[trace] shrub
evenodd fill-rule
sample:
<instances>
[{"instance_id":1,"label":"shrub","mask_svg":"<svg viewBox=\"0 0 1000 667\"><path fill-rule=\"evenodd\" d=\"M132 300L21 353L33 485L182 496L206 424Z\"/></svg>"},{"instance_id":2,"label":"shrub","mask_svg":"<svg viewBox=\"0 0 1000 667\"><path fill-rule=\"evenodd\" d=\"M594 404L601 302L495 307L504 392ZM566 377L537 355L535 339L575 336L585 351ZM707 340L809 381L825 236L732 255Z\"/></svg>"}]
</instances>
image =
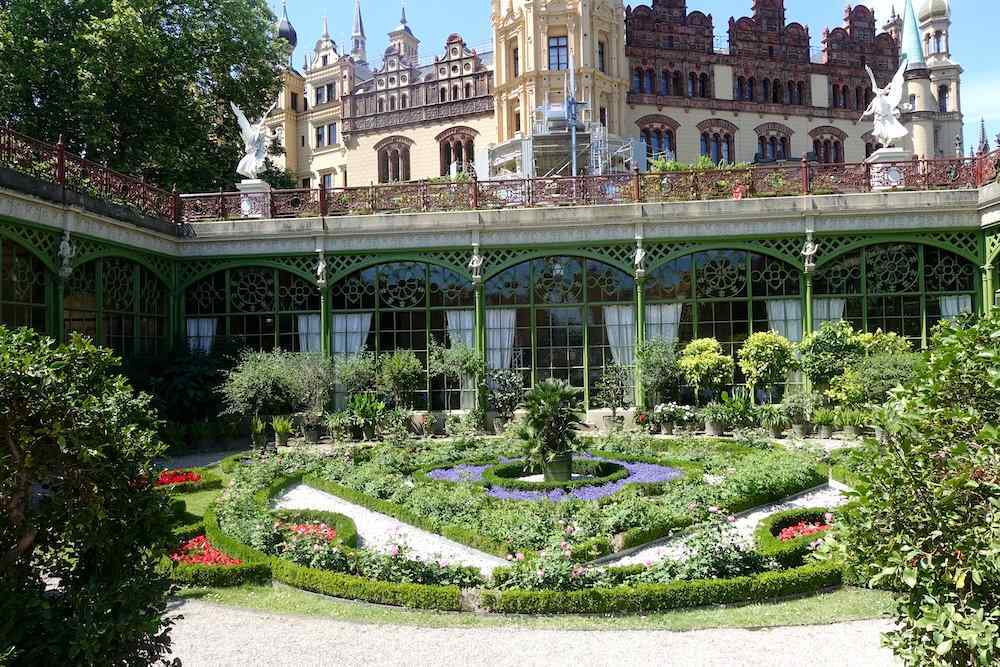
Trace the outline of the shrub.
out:
<instances>
[{"instance_id":1,"label":"shrub","mask_svg":"<svg viewBox=\"0 0 1000 667\"><path fill-rule=\"evenodd\" d=\"M801 369L818 390L826 389L832 380L843 373L850 364L864 355L866 349L849 322L842 321L824 323L819 331L807 336L799 347Z\"/></svg>"},{"instance_id":2,"label":"shrub","mask_svg":"<svg viewBox=\"0 0 1000 667\"><path fill-rule=\"evenodd\" d=\"M783 382L795 365L794 346L789 340L774 331L754 333L748 338L739 352L740 367L745 377L752 396L757 387L767 389L768 396L772 396L772 386Z\"/></svg>"},{"instance_id":3,"label":"shrub","mask_svg":"<svg viewBox=\"0 0 1000 667\"><path fill-rule=\"evenodd\" d=\"M872 333L858 333L857 338L867 356L886 355L903 355L912 352L911 342L894 332L884 332L880 329Z\"/></svg>"},{"instance_id":4,"label":"shrub","mask_svg":"<svg viewBox=\"0 0 1000 667\"><path fill-rule=\"evenodd\" d=\"M684 378L695 390L696 401L700 401L702 392L706 390L714 395L721 391L725 386L732 383L735 363L731 357L722 353L721 345L717 340L710 338L694 340L686 346L683 351L678 363L679 370Z\"/></svg>"},{"instance_id":5,"label":"shrub","mask_svg":"<svg viewBox=\"0 0 1000 667\"><path fill-rule=\"evenodd\" d=\"M426 380L426 376L424 366L412 350L397 350L390 354L383 356L380 363L379 386L380 390L392 397L395 407L412 406L412 393L418 389Z\"/></svg>"},{"instance_id":6,"label":"shrub","mask_svg":"<svg viewBox=\"0 0 1000 667\"><path fill-rule=\"evenodd\" d=\"M869 441L856 461L858 478L857 501L844 511L837 536L845 545L850 567L863 578L904 592L897 602L896 629L886 640L898 656L911 665L992 665L1000 661L1000 432L995 425L1000 424L1000 313L990 318L967 328L944 321L936 332L927 363L919 369L913 383L902 392L884 427L887 434L881 443Z\"/></svg>"},{"instance_id":7,"label":"shrub","mask_svg":"<svg viewBox=\"0 0 1000 667\"><path fill-rule=\"evenodd\" d=\"M832 379L826 395L838 405L857 408L866 405L880 405L889 400L891 391L896 388L908 384L913 378L923 358L921 354L913 353L879 353L872 356L857 360L848 367L843 374Z\"/></svg>"},{"instance_id":8,"label":"shrub","mask_svg":"<svg viewBox=\"0 0 1000 667\"><path fill-rule=\"evenodd\" d=\"M484 358L473 348L460 343L446 347L438 343L436 339L432 339L429 346L427 361L428 372L432 378L443 377L455 382L471 381L475 387L486 374Z\"/></svg>"},{"instance_id":9,"label":"shrub","mask_svg":"<svg viewBox=\"0 0 1000 667\"><path fill-rule=\"evenodd\" d=\"M236 367L226 373L220 392L225 407L225 413L247 417L260 417L294 412L296 401L295 394L290 382L289 370L292 354L280 351L272 352L256 352L248 351L242 355Z\"/></svg>"},{"instance_id":10,"label":"shrub","mask_svg":"<svg viewBox=\"0 0 1000 667\"><path fill-rule=\"evenodd\" d=\"M98 349L75 333L66 345L58 345L29 329L13 331L0 327L0 431L5 442L0 452L0 554L0 652L17 664L151 664L159 661L169 648L171 619L166 616L169 581L161 565L161 556L175 546L169 497L153 488L154 460L165 452L155 435L155 416L148 396L135 394L124 378L111 374L118 362L110 351Z\"/></svg>"},{"instance_id":11,"label":"shrub","mask_svg":"<svg viewBox=\"0 0 1000 667\"><path fill-rule=\"evenodd\" d=\"M342 386L342 390L348 397L376 391L379 379L379 368L377 356L371 352L363 351L356 354L338 359L335 364L335 372L337 383Z\"/></svg>"},{"instance_id":12,"label":"shrub","mask_svg":"<svg viewBox=\"0 0 1000 667\"><path fill-rule=\"evenodd\" d=\"M331 396L335 380L334 365L319 353L301 353L286 356L284 361L286 382L293 399L295 411L305 413L308 423L314 425L320 422L326 406Z\"/></svg>"},{"instance_id":13,"label":"shrub","mask_svg":"<svg viewBox=\"0 0 1000 667\"><path fill-rule=\"evenodd\" d=\"M525 391L523 387L523 378L520 372L507 369L490 369L487 374L487 384L489 391L491 405L499 418L505 422L512 420L515 412L523 403L525 396Z\"/></svg>"},{"instance_id":14,"label":"shrub","mask_svg":"<svg viewBox=\"0 0 1000 667\"><path fill-rule=\"evenodd\" d=\"M814 411L816 402L813 395L803 391L786 394L782 401L781 406L787 416L792 424L806 424L810 422Z\"/></svg>"},{"instance_id":15,"label":"shrub","mask_svg":"<svg viewBox=\"0 0 1000 667\"><path fill-rule=\"evenodd\" d=\"M629 405L629 397L634 386L630 370L616 363L611 363L606 366L597 384L596 398L603 405L611 409L613 418L617 417L618 411L626 409Z\"/></svg>"},{"instance_id":16,"label":"shrub","mask_svg":"<svg viewBox=\"0 0 1000 667\"><path fill-rule=\"evenodd\" d=\"M559 457L570 455L580 447L577 430L583 422L580 413L582 409L579 390L560 380L546 380L537 384L528 394L526 400L527 415L522 432L526 456L529 462L537 467L541 467Z\"/></svg>"},{"instance_id":17,"label":"shrub","mask_svg":"<svg viewBox=\"0 0 1000 667\"><path fill-rule=\"evenodd\" d=\"M673 396L676 391L680 378L675 345L665 340L658 339L641 342L636 349L636 357L638 365L641 370L640 377L647 400L653 404L664 401Z\"/></svg>"}]
</instances>

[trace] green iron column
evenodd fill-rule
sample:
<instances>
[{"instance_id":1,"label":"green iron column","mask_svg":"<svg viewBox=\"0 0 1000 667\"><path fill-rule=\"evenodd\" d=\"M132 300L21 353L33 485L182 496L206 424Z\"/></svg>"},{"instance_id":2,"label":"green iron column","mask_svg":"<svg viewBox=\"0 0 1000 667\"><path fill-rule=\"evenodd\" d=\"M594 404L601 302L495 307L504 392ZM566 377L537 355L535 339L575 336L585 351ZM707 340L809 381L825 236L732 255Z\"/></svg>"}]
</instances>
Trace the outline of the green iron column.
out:
<instances>
[{"instance_id":1,"label":"green iron column","mask_svg":"<svg viewBox=\"0 0 1000 667\"><path fill-rule=\"evenodd\" d=\"M814 331L813 306L813 286L812 273L808 271L803 274L803 279L804 307L803 311L804 315L803 322L804 329L803 336L810 334Z\"/></svg>"},{"instance_id":2,"label":"green iron column","mask_svg":"<svg viewBox=\"0 0 1000 667\"><path fill-rule=\"evenodd\" d=\"M995 307L995 292L993 276L993 269L992 265L988 264L982 267L981 266L983 293L981 311L986 317L992 312Z\"/></svg>"},{"instance_id":3,"label":"green iron column","mask_svg":"<svg viewBox=\"0 0 1000 667\"><path fill-rule=\"evenodd\" d=\"M484 258L480 253L479 243L473 243L473 255L469 264L474 292L474 346L482 368L487 369L488 357L487 318L486 314L485 287L482 274ZM484 411L488 410L488 405L485 382L481 382L476 388L477 407Z\"/></svg>"},{"instance_id":4,"label":"green iron column","mask_svg":"<svg viewBox=\"0 0 1000 667\"><path fill-rule=\"evenodd\" d=\"M331 287L325 284L320 287L321 303L321 349L322 355L326 358L332 357L332 329Z\"/></svg>"},{"instance_id":5,"label":"green iron column","mask_svg":"<svg viewBox=\"0 0 1000 667\"><path fill-rule=\"evenodd\" d=\"M60 276L56 276L48 281L48 288L50 296L50 335L58 342L64 342L65 338L64 323L64 315L65 281Z\"/></svg>"},{"instance_id":6,"label":"green iron column","mask_svg":"<svg viewBox=\"0 0 1000 667\"><path fill-rule=\"evenodd\" d=\"M636 278L635 287L636 291L635 295L636 311L635 324L636 328L635 335L636 343L635 347L636 353L646 340L645 323L646 318L645 305L644 286L646 278L644 272ZM636 406L644 409L646 400L642 378L642 368L638 353L635 357L635 402Z\"/></svg>"}]
</instances>

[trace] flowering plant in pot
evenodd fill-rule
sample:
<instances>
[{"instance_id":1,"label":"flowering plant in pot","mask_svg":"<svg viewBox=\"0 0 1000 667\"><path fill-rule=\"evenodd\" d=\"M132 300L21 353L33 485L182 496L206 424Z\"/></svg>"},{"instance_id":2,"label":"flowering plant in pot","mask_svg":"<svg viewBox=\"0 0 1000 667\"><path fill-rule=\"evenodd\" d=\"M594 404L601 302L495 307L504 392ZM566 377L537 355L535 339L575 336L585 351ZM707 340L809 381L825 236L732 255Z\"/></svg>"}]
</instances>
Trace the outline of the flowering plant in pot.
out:
<instances>
[{"instance_id":1,"label":"flowering plant in pot","mask_svg":"<svg viewBox=\"0 0 1000 667\"><path fill-rule=\"evenodd\" d=\"M543 470L546 482L561 481L570 481L572 473L572 456L580 447L577 429L584 423L581 417L582 408L579 390L560 380L547 380L537 384L527 395L525 403L527 415L519 433L524 444L526 457L531 465Z\"/></svg>"},{"instance_id":2,"label":"flowering plant in pot","mask_svg":"<svg viewBox=\"0 0 1000 667\"><path fill-rule=\"evenodd\" d=\"M656 434L660 432L660 425L649 412L643 411L638 411L634 416L633 420L640 430L646 430L651 434Z\"/></svg>"}]
</instances>

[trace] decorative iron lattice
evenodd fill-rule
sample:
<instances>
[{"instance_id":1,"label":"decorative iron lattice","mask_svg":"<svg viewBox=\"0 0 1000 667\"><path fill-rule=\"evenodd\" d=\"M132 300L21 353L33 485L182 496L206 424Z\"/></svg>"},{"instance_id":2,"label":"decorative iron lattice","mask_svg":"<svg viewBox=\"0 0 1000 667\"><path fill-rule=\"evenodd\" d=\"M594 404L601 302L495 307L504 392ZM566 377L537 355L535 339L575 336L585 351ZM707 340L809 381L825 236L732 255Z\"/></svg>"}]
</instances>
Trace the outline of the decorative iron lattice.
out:
<instances>
[{"instance_id":1,"label":"decorative iron lattice","mask_svg":"<svg viewBox=\"0 0 1000 667\"><path fill-rule=\"evenodd\" d=\"M16 242L36 255L49 269L54 269L58 262L57 258L59 241L59 237L57 233L17 224L7 220L0 219L0 235Z\"/></svg>"},{"instance_id":2,"label":"decorative iron lattice","mask_svg":"<svg viewBox=\"0 0 1000 667\"><path fill-rule=\"evenodd\" d=\"M45 288L46 275L40 261L26 250L22 250L13 256L13 261L6 262L3 267L4 271L3 282L10 285L12 291L7 296L14 301L22 303L30 303L34 301L33 297L39 288Z\"/></svg>"},{"instance_id":3,"label":"decorative iron lattice","mask_svg":"<svg viewBox=\"0 0 1000 667\"><path fill-rule=\"evenodd\" d=\"M279 309L284 312L311 310L310 303L314 298L317 290L316 286L296 276L291 276L287 282L279 280L278 291Z\"/></svg>"},{"instance_id":4,"label":"decorative iron lattice","mask_svg":"<svg viewBox=\"0 0 1000 667\"><path fill-rule=\"evenodd\" d=\"M905 235L905 242L930 244L956 253L974 262L979 262L979 236L977 231L967 231L912 233ZM870 235L847 235L849 236L823 237L818 238L819 248L817 256L818 263L822 264L826 259L864 246L890 242L891 239L874 237Z\"/></svg>"},{"instance_id":5,"label":"decorative iron lattice","mask_svg":"<svg viewBox=\"0 0 1000 667\"><path fill-rule=\"evenodd\" d=\"M971 291L975 290L976 266L965 259L944 251L937 250L933 252L925 249L924 269L925 279L925 289L929 292L948 292Z\"/></svg>"},{"instance_id":6,"label":"decorative iron lattice","mask_svg":"<svg viewBox=\"0 0 1000 667\"><path fill-rule=\"evenodd\" d=\"M140 287L139 296L140 300L139 307L140 312L148 314L161 314L166 312L166 291L161 281L156 278L152 273L143 267L140 267Z\"/></svg>"},{"instance_id":7,"label":"decorative iron lattice","mask_svg":"<svg viewBox=\"0 0 1000 667\"><path fill-rule=\"evenodd\" d=\"M195 307L197 313L211 313L218 311L217 304L225 304L225 292L224 288L219 287L213 279L207 278L199 281L187 290L187 298L191 304Z\"/></svg>"},{"instance_id":8,"label":"decorative iron lattice","mask_svg":"<svg viewBox=\"0 0 1000 667\"><path fill-rule=\"evenodd\" d=\"M96 263L93 262L77 268L70 276L66 283L65 288L66 294L96 297L97 292L96 279Z\"/></svg>"},{"instance_id":9,"label":"decorative iron lattice","mask_svg":"<svg viewBox=\"0 0 1000 667\"><path fill-rule=\"evenodd\" d=\"M426 264L414 262L397 262L382 266L379 271L380 299L382 304L388 308L401 310L410 309L424 304L426 297Z\"/></svg>"},{"instance_id":10,"label":"decorative iron lattice","mask_svg":"<svg viewBox=\"0 0 1000 667\"><path fill-rule=\"evenodd\" d=\"M120 311L133 311L135 307L135 287L134 280L135 264L128 260L116 257L104 258L101 263L102 269L102 289L105 309Z\"/></svg>"},{"instance_id":11,"label":"decorative iron lattice","mask_svg":"<svg viewBox=\"0 0 1000 667\"><path fill-rule=\"evenodd\" d=\"M355 274L336 282L332 288L333 299L335 303L342 303L348 309L357 309L374 306L378 290L377 283L373 275L371 280L365 280L366 276Z\"/></svg>"},{"instance_id":12,"label":"decorative iron lattice","mask_svg":"<svg viewBox=\"0 0 1000 667\"><path fill-rule=\"evenodd\" d=\"M698 296L712 298L726 298L735 297L745 293L747 283L746 258L746 253L726 253L716 255L703 264L699 264L697 271L697 288Z\"/></svg>"},{"instance_id":13,"label":"decorative iron lattice","mask_svg":"<svg viewBox=\"0 0 1000 667\"><path fill-rule=\"evenodd\" d=\"M551 257L536 261L533 273L533 283L536 295L536 299L543 303L554 304L583 303L583 265L578 259L566 257Z\"/></svg>"},{"instance_id":14,"label":"decorative iron lattice","mask_svg":"<svg viewBox=\"0 0 1000 667\"><path fill-rule=\"evenodd\" d=\"M831 263L818 269L814 277L814 282L817 286L817 293L834 294L846 293L854 291L854 285L860 285L862 274L861 262L852 254L839 256Z\"/></svg>"},{"instance_id":15,"label":"decorative iron lattice","mask_svg":"<svg viewBox=\"0 0 1000 667\"><path fill-rule=\"evenodd\" d=\"M881 293L885 294L914 292L919 289L919 263L917 246L908 244L894 244L869 248L866 253L866 267L870 293Z\"/></svg>"},{"instance_id":16,"label":"decorative iron lattice","mask_svg":"<svg viewBox=\"0 0 1000 667\"><path fill-rule=\"evenodd\" d=\"M588 290L592 293L591 301L597 295L599 301L631 301L635 294L635 281L630 275L614 267L595 262L588 262L587 267L587 278Z\"/></svg>"},{"instance_id":17,"label":"decorative iron lattice","mask_svg":"<svg viewBox=\"0 0 1000 667\"><path fill-rule=\"evenodd\" d=\"M271 269L251 268L246 268L233 271L230 275L230 285L231 301L234 311L245 313L256 313L273 312L275 295L274 274Z\"/></svg>"},{"instance_id":18,"label":"decorative iron lattice","mask_svg":"<svg viewBox=\"0 0 1000 667\"><path fill-rule=\"evenodd\" d=\"M987 247L988 263L994 263L1000 255L1000 232L995 232L988 235L986 239L987 243Z\"/></svg>"},{"instance_id":19,"label":"decorative iron lattice","mask_svg":"<svg viewBox=\"0 0 1000 667\"><path fill-rule=\"evenodd\" d=\"M762 268L752 270L751 279L754 284L764 284L768 289L768 294L784 294L798 291L799 283L799 271L784 261L765 256L765 260Z\"/></svg>"},{"instance_id":20,"label":"decorative iron lattice","mask_svg":"<svg viewBox=\"0 0 1000 667\"><path fill-rule=\"evenodd\" d=\"M475 298L472 285L469 279L449 269L433 265L430 268L430 280L428 286L431 296L432 305L458 306L474 302Z\"/></svg>"}]
</instances>

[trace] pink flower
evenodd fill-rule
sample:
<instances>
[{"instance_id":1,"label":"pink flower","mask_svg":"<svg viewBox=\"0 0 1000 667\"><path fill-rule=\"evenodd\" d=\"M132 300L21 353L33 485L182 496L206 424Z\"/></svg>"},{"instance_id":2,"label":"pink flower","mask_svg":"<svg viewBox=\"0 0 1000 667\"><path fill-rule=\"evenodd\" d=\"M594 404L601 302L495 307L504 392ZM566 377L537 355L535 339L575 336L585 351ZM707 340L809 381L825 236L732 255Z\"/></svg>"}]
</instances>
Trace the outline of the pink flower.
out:
<instances>
[{"instance_id":1,"label":"pink flower","mask_svg":"<svg viewBox=\"0 0 1000 667\"><path fill-rule=\"evenodd\" d=\"M715 514L715 513L719 513L722 511L716 506L710 506L708 509L709 512Z\"/></svg>"},{"instance_id":2,"label":"pink flower","mask_svg":"<svg viewBox=\"0 0 1000 667\"><path fill-rule=\"evenodd\" d=\"M509 553L506 557L507 560L509 561L513 561L513 556L510 554Z\"/></svg>"},{"instance_id":3,"label":"pink flower","mask_svg":"<svg viewBox=\"0 0 1000 667\"><path fill-rule=\"evenodd\" d=\"M735 516L734 515L730 515L727 519L729 523L735 523L737 520Z\"/></svg>"},{"instance_id":4,"label":"pink flower","mask_svg":"<svg viewBox=\"0 0 1000 667\"><path fill-rule=\"evenodd\" d=\"M828 512L823 516L825 520L828 524L832 524L834 519L834 515L832 513Z\"/></svg>"},{"instance_id":5,"label":"pink flower","mask_svg":"<svg viewBox=\"0 0 1000 667\"><path fill-rule=\"evenodd\" d=\"M400 551L398 545L394 544L390 546L390 552L391 556L395 557L399 555Z\"/></svg>"},{"instance_id":6,"label":"pink flower","mask_svg":"<svg viewBox=\"0 0 1000 667\"><path fill-rule=\"evenodd\" d=\"M525 555L521 552L517 552L515 556L516 560L518 561L522 561L525 559Z\"/></svg>"}]
</instances>

